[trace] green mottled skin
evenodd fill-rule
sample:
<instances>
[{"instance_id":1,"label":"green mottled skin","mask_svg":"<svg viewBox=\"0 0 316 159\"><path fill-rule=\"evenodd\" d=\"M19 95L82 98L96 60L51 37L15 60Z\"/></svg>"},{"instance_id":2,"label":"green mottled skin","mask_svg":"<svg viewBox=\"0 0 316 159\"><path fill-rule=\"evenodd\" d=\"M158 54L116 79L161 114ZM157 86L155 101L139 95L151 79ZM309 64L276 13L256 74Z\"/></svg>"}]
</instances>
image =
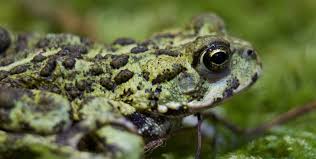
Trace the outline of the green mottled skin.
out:
<instances>
[{"instance_id":1,"label":"green mottled skin","mask_svg":"<svg viewBox=\"0 0 316 159\"><path fill-rule=\"evenodd\" d=\"M144 144L167 134L177 127L183 117L212 107L253 84L260 73L260 63L256 54L251 45L247 42L230 36L225 32L223 21L213 14L206 14L197 17L184 29L160 33L143 42L136 42L130 39L120 39L109 45L98 44L77 36L65 34L49 34L45 36L34 34L29 34L16 36L11 35L12 43L8 49L0 55L0 154L14 154L21 149L45 158L45 155L56 155L61 158L142 158ZM226 69L214 72L207 69L201 60L202 54L205 48L219 42L224 43L230 50L228 65Z\"/></svg>"}]
</instances>

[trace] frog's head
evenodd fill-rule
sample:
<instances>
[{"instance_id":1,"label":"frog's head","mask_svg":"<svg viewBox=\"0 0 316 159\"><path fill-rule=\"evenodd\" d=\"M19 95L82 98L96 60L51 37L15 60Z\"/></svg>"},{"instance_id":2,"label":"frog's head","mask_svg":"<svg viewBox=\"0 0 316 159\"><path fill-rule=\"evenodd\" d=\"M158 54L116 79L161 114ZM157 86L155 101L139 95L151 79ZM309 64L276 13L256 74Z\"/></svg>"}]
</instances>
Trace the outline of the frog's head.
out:
<instances>
[{"instance_id":1,"label":"frog's head","mask_svg":"<svg viewBox=\"0 0 316 159\"><path fill-rule=\"evenodd\" d=\"M181 70L177 76L168 82L161 84L163 88L167 90L165 94L162 90L157 108L158 112L168 115L175 115L192 114L215 106L219 103L244 90L253 84L259 77L261 70L261 64L257 53L250 43L230 36L225 33L222 26L224 24L219 20L211 19L210 23L203 24L198 21L193 27L197 36L191 41L185 43L179 47L173 48L181 54L173 59L169 58L174 70ZM218 18L211 14L210 18ZM198 17L201 19L205 21L205 17Z\"/></svg>"}]
</instances>

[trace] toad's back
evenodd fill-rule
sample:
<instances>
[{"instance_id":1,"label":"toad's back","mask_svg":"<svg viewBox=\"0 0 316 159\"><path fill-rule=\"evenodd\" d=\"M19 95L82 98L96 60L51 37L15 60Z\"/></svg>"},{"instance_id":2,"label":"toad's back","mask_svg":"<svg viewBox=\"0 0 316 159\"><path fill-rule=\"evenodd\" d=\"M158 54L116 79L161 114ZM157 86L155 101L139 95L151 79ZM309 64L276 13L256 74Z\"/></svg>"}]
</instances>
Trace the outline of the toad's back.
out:
<instances>
[{"instance_id":1,"label":"toad's back","mask_svg":"<svg viewBox=\"0 0 316 159\"><path fill-rule=\"evenodd\" d=\"M188 30L185 32L178 31L159 34L146 41L139 43L132 39L126 38L122 38L118 39L108 46L93 43L89 40L74 35L66 34L51 34L44 36L36 34L23 34L17 36L10 47L0 59L0 83L1 87L7 87L43 90L55 93L61 94L71 100L88 96L104 96L111 99L121 99L128 103L133 97L128 97L134 94L138 94L137 98L144 101L148 99L148 95L151 89L173 77L186 68L180 64L177 59L180 53L174 50L182 45L195 39L193 31ZM155 75L150 76L150 62L157 61L158 57L167 58L172 59L173 62L155 70Z\"/></svg>"}]
</instances>

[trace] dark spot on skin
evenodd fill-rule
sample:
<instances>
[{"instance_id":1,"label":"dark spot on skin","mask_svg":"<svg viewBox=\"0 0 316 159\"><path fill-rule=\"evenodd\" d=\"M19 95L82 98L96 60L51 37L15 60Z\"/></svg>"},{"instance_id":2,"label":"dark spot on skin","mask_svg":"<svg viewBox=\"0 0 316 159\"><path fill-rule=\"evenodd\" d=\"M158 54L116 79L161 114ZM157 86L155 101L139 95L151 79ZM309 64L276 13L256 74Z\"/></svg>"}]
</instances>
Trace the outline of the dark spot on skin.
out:
<instances>
[{"instance_id":1,"label":"dark spot on skin","mask_svg":"<svg viewBox=\"0 0 316 159\"><path fill-rule=\"evenodd\" d=\"M68 96L69 94L70 99L74 99L82 96L82 94L79 90L75 89L71 89L73 90L68 91Z\"/></svg>"},{"instance_id":2,"label":"dark spot on skin","mask_svg":"<svg viewBox=\"0 0 316 159\"><path fill-rule=\"evenodd\" d=\"M118 85L126 82L134 76L134 73L130 71L127 69L123 70L121 70L114 78L115 83Z\"/></svg>"},{"instance_id":3,"label":"dark spot on skin","mask_svg":"<svg viewBox=\"0 0 316 159\"><path fill-rule=\"evenodd\" d=\"M148 96L148 100L150 101L149 105L152 107L157 107L158 105L159 97L162 90L162 87L159 85L154 91L150 90L145 90L145 92L149 94Z\"/></svg>"},{"instance_id":4,"label":"dark spot on skin","mask_svg":"<svg viewBox=\"0 0 316 159\"><path fill-rule=\"evenodd\" d=\"M67 50L72 53L78 52L80 54L84 54L88 53L88 51L87 47L80 45L70 45L66 46L62 49Z\"/></svg>"},{"instance_id":5,"label":"dark spot on skin","mask_svg":"<svg viewBox=\"0 0 316 159\"><path fill-rule=\"evenodd\" d=\"M125 89L124 88L123 94L120 95L121 98L127 97L135 93L131 90L133 89L128 88L127 90Z\"/></svg>"},{"instance_id":6,"label":"dark spot on skin","mask_svg":"<svg viewBox=\"0 0 316 159\"><path fill-rule=\"evenodd\" d=\"M231 97L233 94L233 89L232 88L229 88L225 89L225 90L223 94L223 97L226 98Z\"/></svg>"},{"instance_id":7,"label":"dark spot on skin","mask_svg":"<svg viewBox=\"0 0 316 159\"><path fill-rule=\"evenodd\" d=\"M82 95L81 91L80 91L70 83L66 83L64 87L67 92L67 94L69 98L70 99L74 99L81 96Z\"/></svg>"},{"instance_id":8,"label":"dark spot on skin","mask_svg":"<svg viewBox=\"0 0 316 159\"><path fill-rule=\"evenodd\" d=\"M112 80L108 78L101 78L100 80L100 84L105 88L108 90L114 90L115 89L115 85L114 82L110 81Z\"/></svg>"},{"instance_id":9,"label":"dark spot on skin","mask_svg":"<svg viewBox=\"0 0 316 159\"><path fill-rule=\"evenodd\" d=\"M251 80L252 80L250 84L251 85L253 85L258 79L258 73L256 73L252 76Z\"/></svg>"},{"instance_id":10,"label":"dark spot on skin","mask_svg":"<svg viewBox=\"0 0 316 159\"><path fill-rule=\"evenodd\" d=\"M237 89L238 88L240 84L238 79L236 77L232 79L231 84L231 88L233 89Z\"/></svg>"},{"instance_id":11,"label":"dark spot on skin","mask_svg":"<svg viewBox=\"0 0 316 159\"><path fill-rule=\"evenodd\" d=\"M97 61L105 60L110 56L103 56L100 54L98 54L93 58Z\"/></svg>"},{"instance_id":12,"label":"dark spot on skin","mask_svg":"<svg viewBox=\"0 0 316 159\"><path fill-rule=\"evenodd\" d=\"M31 124L24 121L20 122L22 123L18 123L21 124L18 126L22 127L20 129L27 131L34 131L34 128L30 125Z\"/></svg>"},{"instance_id":13,"label":"dark spot on skin","mask_svg":"<svg viewBox=\"0 0 316 159\"><path fill-rule=\"evenodd\" d=\"M47 77L51 75L55 69L57 64L56 59L55 57L51 57L50 60L49 58L45 66L41 69L40 74L40 76L45 77Z\"/></svg>"},{"instance_id":14,"label":"dark spot on skin","mask_svg":"<svg viewBox=\"0 0 316 159\"><path fill-rule=\"evenodd\" d=\"M180 53L176 51L165 49L159 49L158 51L157 49L155 53L157 56L162 55L166 55L170 56L177 57Z\"/></svg>"},{"instance_id":15,"label":"dark spot on skin","mask_svg":"<svg viewBox=\"0 0 316 159\"><path fill-rule=\"evenodd\" d=\"M112 59L111 63L109 64L113 67L111 68L117 69L124 66L128 63L129 56L127 55L115 55L117 56L113 56Z\"/></svg>"},{"instance_id":16,"label":"dark spot on skin","mask_svg":"<svg viewBox=\"0 0 316 159\"><path fill-rule=\"evenodd\" d=\"M63 49L58 52L57 55L60 56L67 56L73 58L82 58L82 54L84 54L88 53L88 49L84 46L80 45L66 45L68 46L63 46Z\"/></svg>"},{"instance_id":17,"label":"dark spot on skin","mask_svg":"<svg viewBox=\"0 0 316 159\"><path fill-rule=\"evenodd\" d=\"M47 57L43 55L40 53L41 54L37 54L36 57L35 55L31 61L32 62L36 63L44 61Z\"/></svg>"},{"instance_id":18,"label":"dark spot on skin","mask_svg":"<svg viewBox=\"0 0 316 159\"><path fill-rule=\"evenodd\" d=\"M119 38L112 43L115 45L119 45L124 46L128 45L136 43L134 42L136 41L130 38Z\"/></svg>"},{"instance_id":19,"label":"dark spot on skin","mask_svg":"<svg viewBox=\"0 0 316 159\"><path fill-rule=\"evenodd\" d=\"M179 64L175 64L175 66L174 64L172 70L166 70L161 74L158 75L152 82L152 84L156 84L161 83L172 80L174 78L179 74L184 71L186 70L186 68Z\"/></svg>"},{"instance_id":20,"label":"dark spot on skin","mask_svg":"<svg viewBox=\"0 0 316 159\"><path fill-rule=\"evenodd\" d=\"M19 35L18 35L16 44L16 48L15 48L17 52L22 51L28 48L28 36L30 35L25 34L21 34Z\"/></svg>"},{"instance_id":21,"label":"dark spot on skin","mask_svg":"<svg viewBox=\"0 0 316 159\"><path fill-rule=\"evenodd\" d=\"M64 46L63 48L58 54L62 56L70 56L74 58L81 58L82 54L84 54L88 53L88 51L87 47L80 45L66 45L68 46Z\"/></svg>"},{"instance_id":22,"label":"dark spot on skin","mask_svg":"<svg viewBox=\"0 0 316 159\"><path fill-rule=\"evenodd\" d=\"M29 67L28 65L19 65L21 66L17 66L10 70L10 74L12 75L15 74L19 74L25 72L26 72Z\"/></svg>"},{"instance_id":23,"label":"dark spot on skin","mask_svg":"<svg viewBox=\"0 0 316 159\"><path fill-rule=\"evenodd\" d=\"M49 39L45 37L45 38L40 39L37 43L36 46L38 48L45 48L49 46L50 42L50 40Z\"/></svg>"},{"instance_id":24,"label":"dark spot on skin","mask_svg":"<svg viewBox=\"0 0 316 159\"><path fill-rule=\"evenodd\" d=\"M154 94L155 96L159 97L159 96L162 91L162 87L160 85L155 89Z\"/></svg>"},{"instance_id":25,"label":"dark spot on skin","mask_svg":"<svg viewBox=\"0 0 316 159\"><path fill-rule=\"evenodd\" d=\"M141 53L148 51L148 48L146 46L140 45L138 46L137 46L131 49L131 53L136 53L134 54Z\"/></svg>"},{"instance_id":26,"label":"dark spot on skin","mask_svg":"<svg viewBox=\"0 0 316 159\"><path fill-rule=\"evenodd\" d=\"M141 90L145 87L144 86L143 82L139 82L137 86L137 90Z\"/></svg>"},{"instance_id":27,"label":"dark spot on skin","mask_svg":"<svg viewBox=\"0 0 316 159\"><path fill-rule=\"evenodd\" d=\"M76 81L76 86L78 90L83 91L91 92L92 90L92 88L91 87L93 82L90 80L82 80L80 81Z\"/></svg>"},{"instance_id":28,"label":"dark spot on skin","mask_svg":"<svg viewBox=\"0 0 316 159\"><path fill-rule=\"evenodd\" d=\"M93 75L91 76L96 76L100 75L104 73L103 68L100 66L94 66L89 70L89 74Z\"/></svg>"},{"instance_id":29,"label":"dark spot on skin","mask_svg":"<svg viewBox=\"0 0 316 159\"><path fill-rule=\"evenodd\" d=\"M226 88L223 94L223 97L226 98L227 98L233 95L233 90L237 89L239 87L240 83L238 79L236 78L238 77L233 77L232 79L228 81L227 86L228 84L228 88Z\"/></svg>"},{"instance_id":30,"label":"dark spot on skin","mask_svg":"<svg viewBox=\"0 0 316 159\"><path fill-rule=\"evenodd\" d=\"M76 63L76 59L72 58L65 58L63 62L62 63L63 66L67 69L73 69Z\"/></svg>"},{"instance_id":31,"label":"dark spot on skin","mask_svg":"<svg viewBox=\"0 0 316 159\"><path fill-rule=\"evenodd\" d=\"M11 39L9 34L8 31L1 27L0 28L0 54L6 51L9 47L11 43Z\"/></svg>"},{"instance_id":32,"label":"dark spot on skin","mask_svg":"<svg viewBox=\"0 0 316 159\"><path fill-rule=\"evenodd\" d=\"M0 70L0 81L6 78L7 76L8 78L9 73L6 71Z\"/></svg>"},{"instance_id":33,"label":"dark spot on skin","mask_svg":"<svg viewBox=\"0 0 316 159\"><path fill-rule=\"evenodd\" d=\"M73 84L71 83L66 83L64 87L64 89L67 91L71 91L69 90L73 89Z\"/></svg>"},{"instance_id":34,"label":"dark spot on skin","mask_svg":"<svg viewBox=\"0 0 316 159\"><path fill-rule=\"evenodd\" d=\"M55 93L60 94L61 92L60 88L56 86L52 86L50 90L51 90L51 92Z\"/></svg>"},{"instance_id":35,"label":"dark spot on skin","mask_svg":"<svg viewBox=\"0 0 316 159\"><path fill-rule=\"evenodd\" d=\"M147 82L149 79L149 77L150 73L146 71L142 72L143 79L144 78Z\"/></svg>"},{"instance_id":36,"label":"dark spot on skin","mask_svg":"<svg viewBox=\"0 0 316 159\"><path fill-rule=\"evenodd\" d=\"M69 50L63 49L61 50L56 54L59 56L65 56L70 55L70 54Z\"/></svg>"}]
</instances>

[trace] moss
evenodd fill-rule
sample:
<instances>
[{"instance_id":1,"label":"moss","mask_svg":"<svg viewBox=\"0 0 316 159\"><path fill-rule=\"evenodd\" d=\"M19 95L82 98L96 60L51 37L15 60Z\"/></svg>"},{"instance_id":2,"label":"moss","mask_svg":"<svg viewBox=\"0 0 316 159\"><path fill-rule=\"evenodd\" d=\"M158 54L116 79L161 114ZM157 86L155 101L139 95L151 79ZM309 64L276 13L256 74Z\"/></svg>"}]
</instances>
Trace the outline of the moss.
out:
<instances>
[{"instance_id":1,"label":"moss","mask_svg":"<svg viewBox=\"0 0 316 159\"><path fill-rule=\"evenodd\" d=\"M228 158L241 158L242 156L252 158L293 158L308 159L316 157L316 152L314 151L316 147L316 137L311 132L301 131L294 131L290 128L279 128L281 129L274 130L272 134L263 137L255 140L251 142L242 148L238 150L227 155L222 156L223 159Z\"/></svg>"}]
</instances>

